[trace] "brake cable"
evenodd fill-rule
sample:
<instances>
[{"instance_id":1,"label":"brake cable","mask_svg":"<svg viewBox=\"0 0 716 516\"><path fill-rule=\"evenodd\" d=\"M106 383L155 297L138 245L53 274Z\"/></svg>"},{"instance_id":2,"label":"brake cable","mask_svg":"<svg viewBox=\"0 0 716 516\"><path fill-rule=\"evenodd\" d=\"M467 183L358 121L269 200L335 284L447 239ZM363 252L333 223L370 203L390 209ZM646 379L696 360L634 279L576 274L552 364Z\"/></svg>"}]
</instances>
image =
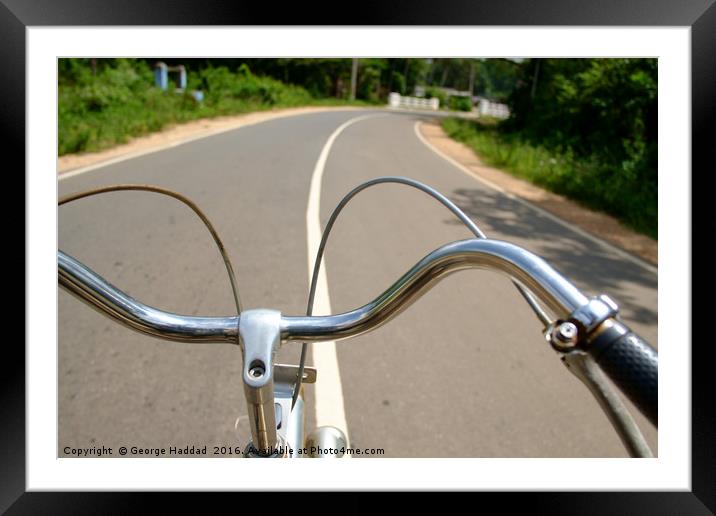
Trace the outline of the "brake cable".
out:
<instances>
[{"instance_id":1,"label":"brake cable","mask_svg":"<svg viewBox=\"0 0 716 516\"><path fill-rule=\"evenodd\" d=\"M366 181L353 189L345 195L334 209L323 232L320 244L316 255L310 287L306 313L307 317L312 315L314 300L318 277L326 243L337 217L350 200L361 191L378 184L389 183L401 184L415 188L432 197L452 212L477 238L486 239L486 235L478 227L457 205L436 190L416 180L398 176L387 176ZM542 324L547 327L552 321L535 299L525 288L514 280L511 281L532 309ZM292 409L295 404L299 394L303 379L308 343L303 341L297 379L292 398Z\"/></svg>"},{"instance_id":2,"label":"brake cable","mask_svg":"<svg viewBox=\"0 0 716 516\"><path fill-rule=\"evenodd\" d=\"M324 230L314 264L306 312L307 317L312 315L318 276L328 238L338 215L353 197L363 190L378 184L388 183L401 184L415 188L432 197L451 211L477 238L486 239L487 237L467 215L449 199L434 189L418 181L403 177L389 176L366 181L346 194L334 209ZM235 275L224 244L209 219L195 203L181 194L165 188L146 184L117 184L71 194L58 199L59 206L79 199L104 193L120 191L147 191L172 197L182 202L193 210L209 230L218 248L224 262L230 281L238 317L242 310ZM513 283L539 319L547 327L552 321L534 298L523 286L512 280ZM303 342L298 373L292 399L292 408L294 406L301 388L304 374L308 343Z\"/></svg>"},{"instance_id":3,"label":"brake cable","mask_svg":"<svg viewBox=\"0 0 716 516\"><path fill-rule=\"evenodd\" d=\"M208 218L198 206L188 198L177 192L158 186L146 184L116 184L80 192L61 197L58 201L58 206L83 198L109 192L124 191L144 191L156 193L168 196L177 199L192 209L195 213L202 221L211 234L218 248L224 262L231 285L234 300L237 312L237 316L240 316L242 310L235 276L232 265L225 247L215 228Z\"/></svg>"}]
</instances>

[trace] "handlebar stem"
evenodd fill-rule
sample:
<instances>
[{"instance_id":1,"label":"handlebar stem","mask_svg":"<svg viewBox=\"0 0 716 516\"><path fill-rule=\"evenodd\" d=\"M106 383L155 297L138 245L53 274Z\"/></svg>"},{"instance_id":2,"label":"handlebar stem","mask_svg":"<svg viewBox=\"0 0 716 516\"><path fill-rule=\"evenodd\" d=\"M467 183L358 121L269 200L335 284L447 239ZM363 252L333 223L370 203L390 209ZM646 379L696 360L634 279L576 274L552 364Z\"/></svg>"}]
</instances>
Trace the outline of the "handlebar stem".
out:
<instances>
[{"instance_id":1,"label":"handlebar stem","mask_svg":"<svg viewBox=\"0 0 716 516\"><path fill-rule=\"evenodd\" d=\"M276 410L274 404L274 375L273 358L280 345L280 333L281 313L275 310L258 309L243 311L239 330L243 359L243 380L252 437L251 445L259 455L270 456L277 452L279 443L277 432Z\"/></svg>"}]
</instances>

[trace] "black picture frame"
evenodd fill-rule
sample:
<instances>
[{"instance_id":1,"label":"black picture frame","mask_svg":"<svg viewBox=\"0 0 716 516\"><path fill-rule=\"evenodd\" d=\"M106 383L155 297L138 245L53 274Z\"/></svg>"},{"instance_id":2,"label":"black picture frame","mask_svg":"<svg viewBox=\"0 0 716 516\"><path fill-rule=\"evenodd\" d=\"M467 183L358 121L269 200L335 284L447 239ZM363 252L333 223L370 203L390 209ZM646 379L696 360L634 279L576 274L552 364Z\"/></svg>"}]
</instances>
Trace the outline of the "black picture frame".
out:
<instances>
[{"instance_id":1,"label":"black picture frame","mask_svg":"<svg viewBox=\"0 0 716 516\"><path fill-rule=\"evenodd\" d=\"M681 26L691 27L692 48L692 178L699 172L706 173L709 146L713 145L709 136L716 108L716 7L713 0L553 0L538 2L528 0L409 2L365 2L349 17L315 3L308 8L304 3L285 4L279 9L267 3L219 0L129 0L112 2L93 0L0 0L0 69L13 71L0 81L0 124L5 157L14 157L15 169L25 169L25 71L26 49L25 30L28 26L137 25L428 25ZM557 514L712 514L716 512L716 439L714 409L710 388L710 340L694 341L692 348L692 488L690 492L624 492L484 494L500 504L502 510L525 505L531 512ZM25 493L25 352L15 338L9 338L3 347L0 399L0 425L2 440L0 451L0 511L9 510L9 514L38 513L78 513L130 512L142 507L135 493ZM334 13L333 19L327 19L326 13Z\"/></svg>"}]
</instances>

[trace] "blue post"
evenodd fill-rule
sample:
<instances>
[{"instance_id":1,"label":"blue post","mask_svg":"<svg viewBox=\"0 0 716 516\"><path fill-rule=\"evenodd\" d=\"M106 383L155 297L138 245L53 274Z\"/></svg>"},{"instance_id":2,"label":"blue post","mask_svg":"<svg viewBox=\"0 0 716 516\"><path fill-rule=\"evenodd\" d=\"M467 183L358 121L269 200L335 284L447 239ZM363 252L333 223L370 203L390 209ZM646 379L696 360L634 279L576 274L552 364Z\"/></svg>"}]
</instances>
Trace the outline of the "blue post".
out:
<instances>
[{"instance_id":1,"label":"blue post","mask_svg":"<svg viewBox=\"0 0 716 516\"><path fill-rule=\"evenodd\" d=\"M185 88L186 90L187 82L187 77L186 70L183 65L180 69L180 89L184 90Z\"/></svg>"},{"instance_id":2,"label":"blue post","mask_svg":"<svg viewBox=\"0 0 716 516\"><path fill-rule=\"evenodd\" d=\"M156 86L165 91L168 87L168 74L167 65L160 62L155 65L155 82Z\"/></svg>"}]
</instances>

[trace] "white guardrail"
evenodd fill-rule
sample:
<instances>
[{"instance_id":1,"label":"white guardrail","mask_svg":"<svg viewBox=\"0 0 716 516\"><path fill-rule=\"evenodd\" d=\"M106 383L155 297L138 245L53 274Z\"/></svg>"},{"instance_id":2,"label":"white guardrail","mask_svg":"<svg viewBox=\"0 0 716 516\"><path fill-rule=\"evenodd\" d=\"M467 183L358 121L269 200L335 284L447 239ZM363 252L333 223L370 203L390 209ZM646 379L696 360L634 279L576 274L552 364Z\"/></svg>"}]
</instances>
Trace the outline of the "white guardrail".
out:
<instances>
[{"instance_id":1,"label":"white guardrail","mask_svg":"<svg viewBox=\"0 0 716 516\"><path fill-rule=\"evenodd\" d=\"M477 110L479 116L487 116L502 119L507 119L511 115L507 105L490 101L482 98L478 103Z\"/></svg>"},{"instance_id":2,"label":"white guardrail","mask_svg":"<svg viewBox=\"0 0 716 516\"><path fill-rule=\"evenodd\" d=\"M404 96L396 92L390 92L388 99L388 106L392 108L423 109L437 111L440 107L439 99L435 98L422 98L418 97ZM507 105L491 101L480 97L476 102L476 106L473 109L473 113L481 117L492 117L500 119L507 119L510 115L510 111Z\"/></svg>"},{"instance_id":3,"label":"white guardrail","mask_svg":"<svg viewBox=\"0 0 716 516\"><path fill-rule=\"evenodd\" d=\"M428 98L430 99L423 98L403 96L395 92L390 92L388 101L389 107L393 108L426 109L435 110L439 110L439 99L435 98Z\"/></svg>"}]
</instances>

